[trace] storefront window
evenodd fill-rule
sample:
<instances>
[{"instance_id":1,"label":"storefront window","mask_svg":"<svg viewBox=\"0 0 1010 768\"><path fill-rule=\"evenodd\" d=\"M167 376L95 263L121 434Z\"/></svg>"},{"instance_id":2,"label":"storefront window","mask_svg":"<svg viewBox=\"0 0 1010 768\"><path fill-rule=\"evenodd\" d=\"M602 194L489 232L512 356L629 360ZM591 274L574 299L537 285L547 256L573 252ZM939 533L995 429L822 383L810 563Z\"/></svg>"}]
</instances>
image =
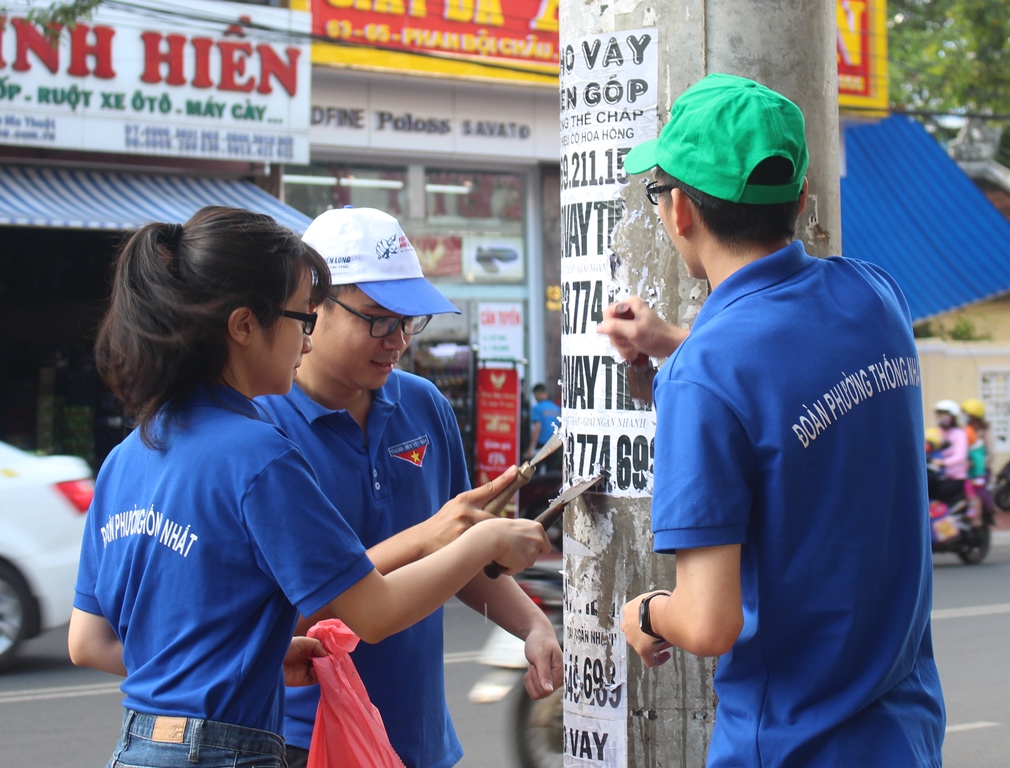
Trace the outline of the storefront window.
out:
<instances>
[{"instance_id":1,"label":"storefront window","mask_svg":"<svg viewBox=\"0 0 1010 768\"><path fill-rule=\"evenodd\" d=\"M444 250L459 253L457 278L469 283L492 282L523 282L525 275L525 252L523 234L523 177L518 174L426 169L425 182L426 222L430 231ZM435 275L446 274L444 266Z\"/></svg>"},{"instance_id":2,"label":"storefront window","mask_svg":"<svg viewBox=\"0 0 1010 768\"><path fill-rule=\"evenodd\" d=\"M505 226L512 224L521 228L523 216L522 197L522 177L514 174L447 171L428 169L425 175L425 186L428 217L433 220L462 220L470 222L478 221L496 226Z\"/></svg>"},{"instance_id":3,"label":"storefront window","mask_svg":"<svg viewBox=\"0 0 1010 768\"><path fill-rule=\"evenodd\" d=\"M284 200L288 204L313 218L327 210L348 205L380 209L402 220L407 214L405 207L407 179L407 170L403 168L356 166L333 163L315 163L309 166L290 166L285 168L284 179Z\"/></svg>"},{"instance_id":4,"label":"storefront window","mask_svg":"<svg viewBox=\"0 0 1010 768\"><path fill-rule=\"evenodd\" d=\"M440 282L475 283L522 283L525 277L524 216L524 177L519 174L412 167L382 167L318 162L308 166L291 166L284 169L284 200L312 218L329 209L348 205L377 208L397 217L418 253L424 273L430 279Z\"/></svg>"}]
</instances>

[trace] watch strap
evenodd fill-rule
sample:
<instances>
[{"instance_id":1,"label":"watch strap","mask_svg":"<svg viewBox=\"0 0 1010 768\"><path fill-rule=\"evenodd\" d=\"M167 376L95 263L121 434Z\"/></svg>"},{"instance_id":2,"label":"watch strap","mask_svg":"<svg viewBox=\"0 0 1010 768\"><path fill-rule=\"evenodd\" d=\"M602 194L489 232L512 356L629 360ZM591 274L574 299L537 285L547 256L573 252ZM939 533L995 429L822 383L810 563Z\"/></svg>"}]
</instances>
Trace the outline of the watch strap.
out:
<instances>
[{"instance_id":1,"label":"watch strap","mask_svg":"<svg viewBox=\"0 0 1010 768\"><path fill-rule=\"evenodd\" d=\"M666 640L662 636L656 633L652 628L650 608L649 605L652 599L660 595L668 596L672 593L665 591L658 591L651 594L642 600L640 604L639 615L639 627L642 632L654 638L661 640Z\"/></svg>"}]
</instances>

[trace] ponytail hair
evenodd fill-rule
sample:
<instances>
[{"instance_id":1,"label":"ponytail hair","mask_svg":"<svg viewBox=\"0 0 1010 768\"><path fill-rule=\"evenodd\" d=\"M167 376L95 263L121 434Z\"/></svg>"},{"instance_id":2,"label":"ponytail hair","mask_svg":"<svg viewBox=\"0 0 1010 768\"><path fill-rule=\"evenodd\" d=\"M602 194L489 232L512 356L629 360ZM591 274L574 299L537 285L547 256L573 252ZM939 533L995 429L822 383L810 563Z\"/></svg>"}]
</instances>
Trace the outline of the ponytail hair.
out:
<instances>
[{"instance_id":1,"label":"ponytail hair","mask_svg":"<svg viewBox=\"0 0 1010 768\"><path fill-rule=\"evenodd\" d=\"M152 434L152 421L160 410L173 411L178 400L199 384L217 381L228 361L227 324L233 310L247 306L269 334L306 271L312 276L312 304L321 304L330 289L330 272L323 258L295 234L266 215L235 208L208 206L197 211L186 223L150 223L131 232L116 256L109 308L99 328L95 351L97 368L106 384L122 402L126 413L138 423L144 444L158 448L161 442Z\"/></svg>"}]
</instances>

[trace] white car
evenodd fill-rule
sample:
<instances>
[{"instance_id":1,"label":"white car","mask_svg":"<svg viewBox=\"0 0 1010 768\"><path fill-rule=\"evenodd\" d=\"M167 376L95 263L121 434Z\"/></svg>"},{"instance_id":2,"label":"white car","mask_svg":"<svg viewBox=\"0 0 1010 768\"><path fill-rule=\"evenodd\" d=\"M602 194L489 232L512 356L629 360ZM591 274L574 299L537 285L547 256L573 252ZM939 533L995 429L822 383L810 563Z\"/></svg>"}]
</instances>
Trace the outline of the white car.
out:
<instances>
[{"instance_id":1,"label":"white car","mask_svg":"<svg viewBox=\"0 0 1010 768\"><path fill-rule=\"evenodd\" d=\"M46 630L67 623L70 617L85 518L94 493L93 473L85 460L72 456L35 456L0 441L0 669L10 664L20 644Z\"/></svg>"}]
</instances>

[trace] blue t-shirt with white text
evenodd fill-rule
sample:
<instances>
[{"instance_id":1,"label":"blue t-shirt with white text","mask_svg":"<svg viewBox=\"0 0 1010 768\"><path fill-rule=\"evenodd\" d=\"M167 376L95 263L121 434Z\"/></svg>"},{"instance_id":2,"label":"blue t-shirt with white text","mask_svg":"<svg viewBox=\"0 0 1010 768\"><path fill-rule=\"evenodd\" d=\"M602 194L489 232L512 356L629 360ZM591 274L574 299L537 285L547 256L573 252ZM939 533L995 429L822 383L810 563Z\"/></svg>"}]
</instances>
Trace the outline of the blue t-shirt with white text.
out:
<instances>
[{"instance_id":1,"label":"blue t-shirt with white text","mask_svg":"<svg viewBox=\"0 0 1010 768\"><path fill-rule=\"evenodd\" d=\"M145 447L137 430L112 451L99 472L83 541L74 605L82 611L106 617L123 646L125 706L149 714L194 717L281 733L283 710L283 664L298 613L313 614L372 571L372 566L355 534L319 490L315 475L298 449L244 397L228 387L201 388L189 397L172 420L159 419L154 433L165 443L163 451Z\"/></svg>"},{"instance_id":2,"label":"blue t-shirt with white text","mask_svg":"<svg viewBox=\"0 0 1010 768\"><path fill-rule=\"evenodd\" d=\"M719 661L715 681L719 703L708 761L710 768L737 766L939 766L945 715L931 637L932 566L924 469L921 376L907 305L893 279L874 265L843 258L812 259L798 241L735 272L710 294L687 338L657 374L654 385L657 420L652 522L657 552L740 543L744 627L736 643Z\"/></svg>"}]
</instances>

